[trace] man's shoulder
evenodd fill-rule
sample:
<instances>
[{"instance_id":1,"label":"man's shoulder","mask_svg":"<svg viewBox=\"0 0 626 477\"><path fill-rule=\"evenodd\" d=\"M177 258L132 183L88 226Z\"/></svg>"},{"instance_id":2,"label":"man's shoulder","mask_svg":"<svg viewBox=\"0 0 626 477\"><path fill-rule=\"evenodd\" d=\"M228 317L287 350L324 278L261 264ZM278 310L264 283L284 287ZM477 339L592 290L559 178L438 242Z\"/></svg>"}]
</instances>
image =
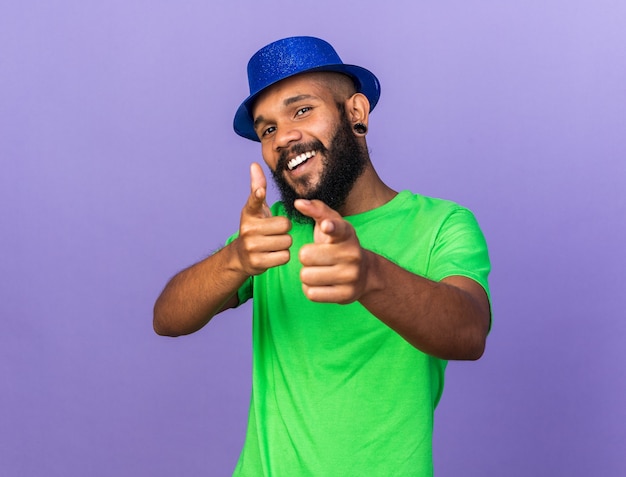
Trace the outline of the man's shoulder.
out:
<instances>
[{"instance_id":1,"label":"man's shoulder","mask_svg":"<svg viewBox=\"0 0 626 477\"><path fill-rule=\"evenodd\" d=\"M467 210L467 208L452 200L419 194L408 190L404 190L397 195L397 209L407 209L415 212L421 214L446 216L455 212Z\"/></svg>"},{"instance_id":2,"label":"man's shoulder","mask_svg":"<svg viewBox=\"0 0 626 477\"><path fill-rule=\"evenodd\" d=\"M427 204L434 206L443 207L461 207L460 204L450 199L417 193L410 190L406 190L399 193L401 194L405 194L418 203Z\"/></svg>"}]
</instances>

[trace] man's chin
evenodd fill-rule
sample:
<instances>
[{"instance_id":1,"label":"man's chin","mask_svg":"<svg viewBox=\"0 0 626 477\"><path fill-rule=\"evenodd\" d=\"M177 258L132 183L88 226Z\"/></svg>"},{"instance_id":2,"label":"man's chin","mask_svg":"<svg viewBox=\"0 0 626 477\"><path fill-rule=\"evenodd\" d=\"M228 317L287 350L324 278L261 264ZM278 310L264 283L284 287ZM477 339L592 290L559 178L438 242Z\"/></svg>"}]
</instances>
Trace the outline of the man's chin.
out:
<instances>
[{"instance_id":1,"label":"man's chin","mask_svg":"<svg viewBox=\"0 0 626 477\"><path fill-rule=\"evenodd\" d=\"M302 198L312 198L310 197L316 193L306 184L300 183L295 185L286 179L284 176L280 177L275 173L274 174L275 184L280 193L282 203L283 203L287 216L293 221L305 224L315 222L309 217L305 216L296 209L294 205L295 200Z\"/></svg>"},{"instance_id":2,"label":"man's chin","mask_svg":"<svg viewBox=\"0 0 626 477\"><path fill-rule=\"evenodd\" d=\"M289 187L291 194L295 195L298 198L306 198L317 193L319 186L320 179L318 178L314 179L311 174L307 174L298 178L294 182L293 178L289 178L285 177L283 182Z\"/></svg>"}]
</instances>

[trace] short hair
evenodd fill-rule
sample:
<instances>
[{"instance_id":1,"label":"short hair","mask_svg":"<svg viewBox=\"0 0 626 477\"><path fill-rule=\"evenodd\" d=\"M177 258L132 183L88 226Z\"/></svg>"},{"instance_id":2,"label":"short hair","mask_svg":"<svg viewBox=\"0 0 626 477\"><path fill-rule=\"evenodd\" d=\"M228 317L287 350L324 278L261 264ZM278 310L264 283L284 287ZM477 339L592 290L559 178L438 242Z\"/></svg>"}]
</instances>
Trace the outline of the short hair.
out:
<instances>
[{"instance_id":1,"label":"short hair","mask_svg":"<svg viewBox=\"0 0 626 477\"><path fill-rule=\"evenodd\" d=\"M343 73L323 71L310 73L313 76L313 80L330 89L332 92L336 102L342 103L356 93L357 91L356 85L351 77Z\"/></svg>"}]
</instances>

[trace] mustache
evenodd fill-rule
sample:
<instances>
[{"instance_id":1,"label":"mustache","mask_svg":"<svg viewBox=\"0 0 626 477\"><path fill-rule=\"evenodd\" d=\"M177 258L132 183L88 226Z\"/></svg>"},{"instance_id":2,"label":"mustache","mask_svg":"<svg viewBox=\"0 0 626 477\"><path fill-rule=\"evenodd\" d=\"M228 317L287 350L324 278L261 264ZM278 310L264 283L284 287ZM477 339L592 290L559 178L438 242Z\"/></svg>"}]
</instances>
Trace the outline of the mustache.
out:
<instances>
[{"instance_id":1,"label":"mustache","mask_svg":"<svg viewBox=\"0 0 626 477\"><path fill-rule=\"evenodd\" d=\"M287 164L290 159L305 152L315 150L324 154L328 152L325 146L318 139L307 143L299 143L295 144L288 149L285 149L281 151L276 167L276 173L282 172L288 169Z\"/></svg>"}]
</instances>

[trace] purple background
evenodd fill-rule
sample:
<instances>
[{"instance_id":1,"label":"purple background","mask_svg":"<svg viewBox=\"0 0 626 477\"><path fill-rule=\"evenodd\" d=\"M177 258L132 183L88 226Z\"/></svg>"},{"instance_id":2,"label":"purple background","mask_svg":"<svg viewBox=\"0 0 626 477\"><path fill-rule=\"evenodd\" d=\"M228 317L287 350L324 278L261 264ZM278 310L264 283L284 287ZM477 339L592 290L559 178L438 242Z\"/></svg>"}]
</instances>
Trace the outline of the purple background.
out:
<instances>
[{"instance_id":1,"label":"purple background","mask_svg":"<svg viewBox=\"0 0 626 477\"><path fill-rule=\"evenodd\" d=\"M436 414L435 461L437 476L626 476L625 291L626 187L626 4L620 0L499 2L495 1L392 2L319 0L313 4L285 1L126 1L4 1L0 9L0 325L0 467L6 476L226 476L231 472L243 441L250 387L250 305L221 316L198 334L178 339L159 338L151 331L152 304L170 275L214 251L237 226L240 209L248 193L248 163L260 159L259 145L239 138L230 129L234 111L246 94L245 62L258 47L283 36L312 33L335 44L344 61L371 68L382 81L383 94L371 119L369 140L375 165L388 185L458 201L475 211L491 246L494 325L485 357L477 363L450 363L446 391Z\"/></svg>"}]
</instances>

